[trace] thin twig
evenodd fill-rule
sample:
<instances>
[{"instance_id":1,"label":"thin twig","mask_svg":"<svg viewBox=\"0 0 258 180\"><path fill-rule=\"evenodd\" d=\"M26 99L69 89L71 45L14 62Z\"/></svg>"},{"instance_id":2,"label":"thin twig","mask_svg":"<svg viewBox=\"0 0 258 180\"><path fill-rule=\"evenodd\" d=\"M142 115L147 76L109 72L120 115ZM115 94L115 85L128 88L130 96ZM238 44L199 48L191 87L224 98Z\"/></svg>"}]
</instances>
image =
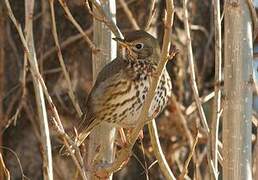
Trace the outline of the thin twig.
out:
<instances>
[{"instance_id":1,"label":"thin twig","mask_svg":"<svg viewBox=\"0 0 258 180\"><path fill-rule=\"evenodd\" d=\"M6 16L4 15L4 11L3 2L0 2L0 98L0 117L1 121L4 120L4 102L2 97L4 97L5 90L4 86L6 81L5 80L5 60L5 52L4 50L6 42L5 39L6 32L6 28L4 28L6 24L5 22ZM2 143L2 135L4 134L1 134L0 137L0 146ZM0 179L2 175L3 174L0 174ZM1 130L3 127L0 126Z\"/></svg>"},{"instance_id":2,"label":"thin twig","mask_svg":"<svg viewBox=\"0 0 258 180\"><path fill-rule=\"evenodd\" d=\"M94 0L89 0L94 6L98 12L98 14L102 15L102 18L100 19L95 19L101 21L107 25L116 37L122 38L123 36L121 32L118 28L114 22L111 18L107 18L109 17L107 13L106 13L102 7L102 5L100 1ZM93 17L95 18L94 14ZM84 0L86 1L88 0Z\"/></svg>"},{"instance_id":3,"label":"thin twig","mask_svg":"<svg viewBox=\"0 0 258 180\"><path fill-rule=\"evenodd\" d=\"M38 51L39 55L39 63L40 73L43 73L44 69L44 63L41 58L44 52L44 50L46 43L46 38L48 31L49 33L50 27L50 15L48 11L49 11L49 6L47 1L45 0L41 0L41 26L40 28L41 32L41 36L39 41L39 45L37 50L40 50ZM44 79L44 76L43 77Z\"/></svg>"},{"instance_id":4,"label":"thin twig","mask_svg":"<svg viewBox=\"0 0 258 180\"><path fill-rule=\"evenodd\" d=\"M10 173L8 169L6 168L3 158L2 153L0 153L0 166L1 176L0 177L4 179L5 180L10 180Z\"/></svg>"},{"instance_id":5,"label":"thin twig","mask_svg":"<svg viewBox=\"0 0 258 180\"><path fill-rule=\"evenodd\" d=\"M179 179L183 179L181 180L185 179L186 174L187 176L188 171L188 167L191 159L195 151L195 148L198 142L199 137L199 133L198 131L194 142L189 155L186 161L182 172L179 178Z\"/></svg>"},{"instance_id":6,"label":"thin twig","mask_svg":"<svg viewBox=\"0 0 258 180\"><path fill-rule=\"evenodd\" d=\"M62 50L73 43L79 40L83 37L83 34L79 33L80 34L73 35L67 38L67 39L60 43L60 49ZM52 54L58 51L58 48L55 46L51 48L45 52L42 56L40 60L43 61L44 61L49 58ZM91 31L93 30L92 26L88 29L83 31L88 35L93 32Z\"/></svg>"},{"instance_id":7,"label":"thin twig","mask_svg":"<svg viewBox=\"0 0 258 180\"><path fill-rule=\"evenodd\" d=\"M23 170L21 162L16 152L14 151L10 148L4 146L0 146L1 149L4 149L11 153L13 156L14 154L14 156L17 161L18 165L22 178L22 180L28 179L30 179L26 177Z\"/></svg>"},{"instance_id":8,"label":"thin twig","mask_svg":"<svg viewBox=\"0 0 258 180\"><path fill-rule=\"evenodd\" d=\"M200 98L201 104L204 104L214 98L215 94L216 93L212 92ZM196 103L194 102L188 106L185 111L185 114L188 116L195 112L197 108L196 105Z\"/></svg>"},{"instance_id":9,"label":"thin twig","mask_svg":"<svg viewBox=\"0 0 258 180\"><path fill-rule=\"evenodd\" d=\"M92 50L93 52L97 52L98 50L95 45L89 38L85 32L83 30L79 24L74 18L69 9L65 1L63 0L58 0L60 4L63 8L67 16L70 21L83 36L83 38Z\"/></svg>"},{"instance_id":10,"label":"thin twig","mask_svg":"<svg viewBox=\"0 0 258 180\"><path fill-rule=\"evenodd\" d=\"M176 110L180 119L184 130L186 134L186 138L187 137L190 148L192 148L194 143L194 139L190 130L187 125L187 121L184 116L179 106L179 104L176 100L176 96L175 98L174 94L172 94L171 100L174 106L175 106L175 110ZM196 164L197 162L195 161L197 161L194 153L193 155L193 159Z\"/></svg>"},{"instance_id":11,"label":"thin twig","mask_svg":"<svg viewBox=\"0 0 258 180\"><path fill-rule=\"evenodd\" d=\"M79 117L81 117L83 113L82 112L82 111L74 94L74 92L72 86L71 80L67 71L62 54L60 45L59 44L58 36L57 31L55 18L54 1L55 0L49 0L51 13L52 25L52 32L54 39L55 45L56 45L59 62L63 72L65 78L68 86L68 93L74 107Z\"/></svg>"},{"instance_id":12,"label":"thin twig","mask_svg":"<svg viewBox=\"0 0 258 180\"><path fill-rule=\"evenodd\" d=\"M52 99L49 94L46 86L43 79L40 74L38 70L36 70L35 66L31 66L31 72L33 76L34 77L35 77L37 81L39 81L45 94L47 100L52 111L54 116L53 121L54 127L57 132L62 139L63 139L64 143L71 155L74 162L79 170L80 173L83 180L86 180L86 174L84 169L83 160L79 152L79 149L73 144L75 144L71 139L65 132L56 108L54 104L53 103ZM8 0L5 0L9 16L16 28L20 37L24 50L28 57L30 63L32 60L30 54L30 50L23 34L21 26L17 21L12 11L10 4ZM71 148L70 143L75 149L76 154L74 154L72 149Z\"/></svg>"},{"instance_id":13,"label":"thin twig","mask_svg":"<svg viewBox=\"0 0 258 180\"><path fill-rule=\"evenodd\" d=\"M134 29L140 29L139 25L137 24L136 20L133 16L133 15L131 11L128 7L125 1L123 0L118 0L127 16L129 20L129 21L132 25Z\"/></svg>"},{"instance_id":14,"label":"thin twig","mask_svg":"<svg viewBox=\"0 0 258 180\"><path fill-rule=\"evenodd\" d=\"M196 81L194 65L193 55L192 48L189 25L188 20L188 19L187 0L183 0L183 6L184 18L184 22L185 30L187 38L187 44L188 58L190 69L190 80L191 88L192 88L195 100L202 123L207 133L209 133L210 130L209 129L207 121L199 98L199 94L197 85Z\"/></svg>"},{"instance_id":15,"label":"thin twig","mask_svg":"<svg viewBox=\"0 0 258 180\"><path fill-rule=\"evenodd\" d=\"M144 29L147 31L147 29L148 31L151 25L152 21L152 20L156 12L155 9L155 0L151 0L151 4L149 13L148 17L147 22Z\"/></svg>"},{"instance_id":16,"label":"thin twig","mask_svg":"<svg viewBox=\"0 0 258 180\"><path fill-rule=\"evenodd\" d=\"M253 29L253 40L254 42L257 36L258 30L258 20L256 10L255 8L252 0L245 0L247 1L247 5L248 5L252 21Z\"/></svg>"},{"instance_id":17,"label":"thin twig","mask_svg":"<svg viewBox=\"0 0 258 180\"><path fill-rule=\"evenodd\" d=\"M161 147L159 140L156 124L154 118L152 121L148 123L148 128L150 132L149 133L154 135L152 136L150 136L152 145L153 146L153 150L157 159L162 173L166 179L169 179L176 180L176 178L170 168L166 160L165 155L164 155L162 150Z\"/></svg>"},{"instance_id":18,"label":"thin twig","mask_svg":"<svg viewBox=\"0 0 258 180\"><path fill-rule=\"evenodd\" d=\"M214 167L215 174L215 179L217 180L219 171L218 170L218 142L219 128L219 124L221 108L221 91L220 86L222 79L222 54L221 33L221 23L220 18L221 20L220 11L220 0L214 0L214 17L215 37L215 82L214 91L215 93L213 109L214 109L212 121L211 132L211 136L210 140L211 146L211 155Z\"/></svg>"}]
</instances>

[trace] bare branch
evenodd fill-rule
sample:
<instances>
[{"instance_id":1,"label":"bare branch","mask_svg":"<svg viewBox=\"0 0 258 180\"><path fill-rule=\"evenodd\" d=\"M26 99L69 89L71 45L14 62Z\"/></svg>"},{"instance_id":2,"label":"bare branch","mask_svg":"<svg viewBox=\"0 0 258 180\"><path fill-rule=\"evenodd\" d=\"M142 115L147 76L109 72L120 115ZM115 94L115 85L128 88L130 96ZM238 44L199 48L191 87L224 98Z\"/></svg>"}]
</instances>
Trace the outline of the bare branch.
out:
<instances>
[{"instance_id":1,"label":"bare branch","mask_svg":"<svg viewBox=\"0 0 258 180\"><path fill-rule=\"evenodd\" d=\"M155 1L157 0L151 0L151 4L149 13L148 17L147 22L144 29L147 30L149 30L150 26L151 26L152 20L156 12L155 9Z\"/></svg>"},{"instance_id":2,"label":"bare branch","mask_svg":"<svg viewBox=\"0 0 258 180\"><path fill-rule=\"evenodd\" d=\"M134 29L140 29L139 25L137 24L136 20L133 16L132 12L131 11L128 7L125 1L123 0L119 0L119 2L121 5L129 20L129 21L132 25Z\"/></svg>"},{"instance_id":3,"label":"bare branch","mask_svg":"<svg viewBox=\"0 0 258 180\"><path fill-rule=\"evenodd\" d=\"M65 78L68 86L68 93L73 105L74 106L77 113L79 117L81 117L83 113L78 103L74 94L74 89L73 91L71 80L67 71L62 54L60 45L59 44L58 36L56 27L55 14L54 6L54 2L53 0L49 0L51 13L52 25L52 32L54 39L55 45L56 45L59 62L61 66Z\"/></svg>"},{"instance_id":4,"label":"bare branch","mask_svg":"<svg viewBox=\"0 0 258 180\"><path fill-rule=\"evenodd\" d=\"M192 88L196 104L197 104L198 111L200 116L200 118L204 127L208 134L209 130L210 132L208 125L201 103L199 97L198 87L197 86L195 74L194 64L192 48L190 33L190 30L188 20L188 19L187 0L184 0L183 3L184 18L184 22L185 30L187 38L187 44L188 58L190 69L191 88Z\"/></svg>"},{"instance_id":5,"label":"bare branch","mask_svg":"<svg viewBox=\"0 0 258 180\"><path fill-rule=\"evenodd\" d=\"M166 179L169 179L176 180L176 178L173 173L170 169L169 165L168 164L161 148L160 141L159 143L159 138L156 125L154 118L152 121L148 123L148 125L149 133L153 135L150 136L154 152L159 164L160 168L162 172L162 173Z\"/></svg>"},{"instance_id":6,"label":"bare branch","mask_svg":"<svg viewBox=\"0 0 258 180\"><path fill-rule=\"evenodd\" d=\"M6 168L2 155L2 153L0 153L0 168L1 176L0 177L4 179L5 180L10 180L10 173L8 169Z\"/></svg>"},{"instance_id":7,"label":"bare branch","mask_svg":"<svg viewBox=\"0 0 258 180\"><path fill-rule=\"evenodd\" d=\"M195 150L196 144L197 146L199 136L199 132L198 131L194 142L189 155L185 163L184 168L179 178L179 179L183 179L181 180L185 179L185 175L186 176L188 172L188 168L190 161L193 156Z\"/></svg>"},{"instance_id":8,"label":"bare branch","mask_svg":"<svg viewBox=\"0 0 258 180\"><path fill-rule=\"evenodd\" d=\"M80 154L79 149L73 144L75 144L71 139L65 132L60 119L56 108L54 104L53 103L52 99L49 94L46 86L43 79L40 74L36 67L37 66L33 66L33 61L30 50L26 41L20 25L15 18L8 0L5 0L6 6L7 6L8 14L10 18L15 26L17 30L19 35L26 54L28 56L29 62L31 66L30 70L32 74L36 81L40 83L41 87L44 92L46 97L54 116L53 121L54 127L57 132L59 135L63 140L65 145L69 151L75 164L79 170L80 174L83 179L84 180L86 180L86 174L84 169L83 160ZM70 145L71 143L75 150L75 155L72 150Z\"/></svg>"},{"instance_id":9,"label":"bare branch","mask_svg":"<svg viewBox=\"0 0 258 180\"><path fill-rule=\"evenodd\" d=\"M67 39L60 43L60 49L62 50L66 48L73 43L74 43L79 40L83 37L83 34L79 33L74 35L73 35L67 38ZM52 54L58 51L58 48L55 46L51 48L45 52L42 56L40 60L43 61L44 61L49 58ZM92 26L88 29L83 31L87 34L88 35L93 32L91 31L93 30Z\"/></svg>"},{"instance_id":10,"label":"bare branch","mask_svg":"<svg viewBox=\"0 0 258 180\"><path fill-rule=\"evenodd\" d=\"M220 11L220 0L214 0L214 13L215 41L215 85L214 89L215 93L214 102L214 109L212 121L211 132L211 137L210 141L211 145L211 155L214 167L215 174L215 179L218 179L218 172L219 174L218 167L218 152L219 154L218 147L219 123L221 108L221 91L220 86L222 79L222 54L221 33L221 23L220 18L221 20Z\"/></svg>"},{"instance_id":11,"label":"bare branch","mask_svg":"<svg viewBox=\"0 0 258 180\"><path fill-rule=\"evenodd\" d=\"M87 35L83 30L79 24L74 18L69 9L65 1L66 0L58 0L60 4L63 8L67 16L70 21L76 28L82 35L83 33L83 37L86 42L92 50L93 52L97 52L98 50L95 46L95 44L91 41ZM55 0L50 0L53 1Z\"/></svg>"},{"instance_id":12,"label":"bare branch","mask_svg":"<svg viewBox=\"0 0 258 180\"><path fill-rule=\"evenodd\" d=\"M34 88L36 98L37 108L39 118L39 122L41 138L43 161L43 172L44 178L49 180L53 180L53 175L52 154L52 150L49 131L47 115L45 103L44 95L41 84L40 83L34 75L32 72ZM33 18L34 4L34 0L26 0L25 3L25 27L26 37L25 37L28 47L28 51L27 58L29 58L30 65L30 69L34 69L37 73L39 73L38 64L36 57L35 49L34 45L33 28Z\"/></svg>"},{"instance_id":13,"label":"bare branch","mask_svg":"<svg viewBox=\"0 0 258 180\"><path fill-rule=\"evenodd\" d=\"M94 0L89 0L94 6L98 12L98 14L100 14L103 20L102 22L104 22L110 29L116 37L118 37L122 38L123 36L122 34L114 22L115 21L112 21L109 17L108 19L108 15L102 7L102 5L100 1ZM98 18L95 20L99 20ZM94 16L93 16L94 18L96 17ZM84 0L86 1L88 0Z\"/></svg>"}]
</instances>

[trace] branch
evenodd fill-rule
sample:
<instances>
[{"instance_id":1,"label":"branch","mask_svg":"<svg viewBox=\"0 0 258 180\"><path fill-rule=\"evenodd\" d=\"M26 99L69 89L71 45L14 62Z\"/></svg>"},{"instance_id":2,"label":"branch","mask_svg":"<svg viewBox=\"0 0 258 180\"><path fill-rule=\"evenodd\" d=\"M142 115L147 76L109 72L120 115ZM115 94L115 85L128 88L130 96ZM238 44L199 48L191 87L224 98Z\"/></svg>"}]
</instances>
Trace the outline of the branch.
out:
<instances>
[{"instance_id":1,"label":"branch","mask_svg":"<svg viewBox=\"0 0 258 180\"><path fill-rule=\"evenodd\" d=\"M119 0L119 2L121 5L129 20L129 21L132 25L134 29L140 29L139 25L137 24L136 20L133 16L132 12L131 11L128 7L125 1L123 0Z\"/></svg>"},{"instance_id":2,"label":"branch","mask_svg":"<svg viewBox=\"0 0 258 180\"><path fill-rule=\"evenodd\" d=\"M256 8L255 8L253 3L255 3L251 0L246 0L247 2L251 17L252 21L253 29L253 40L254 42L256 38L258 33L258 20L256 12Z\"/></svg>"},{"instance_id":3,"label":"branch","mask_svg":"<svg viewBox=\"0 0 258 180\"><path fill-rule=\"evenodd\" d=\"M198 142L199 137L199 133L198 131L194 142L192 147L191 148L190 154L189 155L186 161L182 172L178 179L182 180L180 179L184 180L186 175L187 175L188 171L188 168L190 161L194 154L195 148Z\"/></svg>"},{"instance_id":4,"label":"branch","mask_svg":"<svg viewBox=\"0 0 258 180\"><path fill-rule=\"evenodd\" d=\"M60 4L63 8L69 20L76 28L83 36L84 39L89 46L92 50L93 52L97 52L98 50L95 45L89 38L85 32L83 30L79 24L74 18L69 9L65 1L66 0L58 0ZM51 0L53 1L55 0Z\"/></svg>"},{"instance_id":5,"label":"branch","mask_svg":"<svg viewBox=\"0 0 258 180\"><path fill-rule=\"evenodd\" d=\"M221 48L222 50L221 37L221 23L220 18L221 20L220 11L220 0L214 0L214 13L215 41L215 85L214 90L215 92L213 109L214 109L212 120L211 133L210 144L211 142L211 155L214 167L215 174L215 179L218 179L218 172L219 174L218 167L218 152L219 154L218 148L218 144L219 124L221 108L221 91L220 86L222 79L222 53Z\"/></svg>"},{"instance_id":6,"label":"branch","mask_svg":"<svg viewBox=\"0 0 258 180\"><path fill-rule=\"evenodd\" d=\"M67 39L60 43L60 49L62 50L73 43L79 40L83 37L83 34L79 33L75 35L73 35L71 36L67 38ZM44 61L49 58L52 54L58 51L58 48L55 46L51 48L45 52L42 56L40 60L43 61ZM92 26L88 29L83 31L87 34L87 35L91 33L92 33L93 29Z\"/></svg>"},{"instance_id":7,"label":"branch","mask_svg":"<svg viewBox=\"0 0 258 180\"><path fill-rule=\"evenodd\" d=\"M98 12L101 16L101 18L100 19L95 16L94 13L90 13L92 14L94 18L96 18L96 20L98 20L104 23L109 27L113 34L117 37L122 38L123 36L121 32L116 25L114 21L110 18L107 17L109 17L108 15L102 7L102 5L100 1L94 0L89 0L94 6ZM90 12L92 12L91 11L88 6L89 13ZM88 0L84 0L86 1L86 5Z\"/></svg>"},{"instance_id":8,"label":"branch","mask_svg":"<svg viewBox=\"0 0 258 180\"><path fill-rule=\"evenodd\" d=\"M207 133L209 133L210 130L209 129L207 121L199 98L199 94L197 85L196 81L194 65L193 55L192 48L189 25L188 20L188 19L187 0L183 0L183 6L184 18L184 22L185 30L187 38L187 49L188 59L190 67L190 76L191 82L190 82L193 92L195 100L202 123Z\"/></svg>"},{"instance_id":9,"label":"branch","mask_svg":"<svg viewBox=\"0 0 258 180\"><path fill-rule=\"evenodd\" d=\"M0 153L0 166L1 176L0 177L4 179L5 180L10 180L10 173L8 169L7 169L2 156L2 153Z\"/></svg>"},{"instance_id":10,"label":"branch","mask_svg":"<svg viewBox=\"0 0 258 180\"><path fill-rule=\"evenodd\" d=\"M43 168L43 172L44 178L49 180L53 180L53 175L52 154L52 150L49 131L47 115L45 103L44 95L41 84L40 83L34 75L32 72L34 89L36 98L37 109L38 113L40 130L41 138L42 150ZM26 37L25 37L28 47L28 54L26 54L29 59L30 65L30 69L32 69L33 68L35 72L39 73L38 65L35 51L33 35L33 18L34 4L34 0L26 0L25 3L25 27Z\"/></svg>"},{"instance_id":11,"label":"branch","mask_svg":"<svg viewBox=\"0 0 258 180\"><path fill-rule=\"evenodd\" d=\"M54 116L53 121L54 127L58 134L63 140L65 145L69 151L71 155L74 162L79 170L81 176L82 176L83 180L86 180L86 174L84 169L83 160L79 152L79 150L75 144L71 139L65 132L56 108L54 104L53 103L52 99L49 94L46 86L42 77L36 67L37 66L33 66L33 60L32 56L30 56L31 53L22 31L21 25L18 23L12 11L10 4L8 0L5 0L6 6L7 6L8 14L18 32L19 35L26 54L29 60L29 62L31 66L30 70L33 77L36 81L40 82L42 88L45 94L47 100L52 111ZM74 154L72 149L71 148L70 143L74 148L76 153Z\"/></svg>"},{"instance_id":12,"label":"branch","mask_svg":"<svg viewBox=\"0 0 258 180\"><path fill-rule=\"evenodd\" d=\"M149 31L152 21L152 20L156 12L155 9L155 0L151 0L150 10L148 16L147 22L144 29L147 31L148 29Z\"/></svg>"},{"instance_id":13,"label":"branch","mask_svg":"<svg viewBox=\"0 0 258 180\"><path fill-rule=\"evenodd\" d=\"M157 128L154 118L152 121L148 123L148 125L149 133L153 135L150 136L151 140L151 143L153 147L154 152L159 164L161 171L165 178L165 179L169 179L176 180L176 178L170 168L167 162L164 154L163 153L160 143L157 130Z\"/></svg>"},{"instance_id":14,"label":"branch","mask_svg":"<svg viewBox=\"0 0 258 180\"><path fill-rule=\"evenodd\" d=\"M65 78L68 86L68 93L74 107L77 112L78 116L80 117L82 116L82 112L80 107L77 101L73 91L71 80L67 71L62 54L60 45L59 44L58 36L56 26L55 15L54 4L54 0L49 0L51 13L52 25L52 32L54 39L55 45L56 45L59 62L61 66Z\"/></svg>"}]
</instances>

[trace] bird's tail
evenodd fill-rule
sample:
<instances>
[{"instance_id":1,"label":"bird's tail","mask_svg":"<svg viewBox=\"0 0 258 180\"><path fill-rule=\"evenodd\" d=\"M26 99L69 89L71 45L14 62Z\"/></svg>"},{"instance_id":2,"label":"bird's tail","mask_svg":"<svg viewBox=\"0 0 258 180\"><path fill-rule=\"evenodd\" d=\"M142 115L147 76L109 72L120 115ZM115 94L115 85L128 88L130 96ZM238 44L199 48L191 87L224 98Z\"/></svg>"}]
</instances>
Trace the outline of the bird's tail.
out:
<instances>
[{"instance_id":1,"label":"bird's tail","mask_svg":"<svg viewBox=\"0 0 258 180\"><path fill-rule=\"evenodd\" d=\"M100 124L96 121L92 121L92 122L88 127L84 128L83 127L79 128L78 135L74 135L76 136L72 139L75 141L75 145L78 147L81 146L81 145L90 134L93 129ZM64 155L69 154L68 150L66 148L64 144L60 150L60 153ZM71 148L73 149L72 146Z\"/></svg>"},{"instance_id":2,"label":"bird's tail","mask_svg":"<svg viewBox=\"0 0 258 180\"><path fill-rule=\"evenodd\" d=\"M79 147L85 140L89 135L94 128L100 124L99 120L98 122L97 119L93 118L90 120L88 125L84 124L84 122L81 123L78 129L78 135L75 140L77 146Z\"/></svg>"}]
</instances>

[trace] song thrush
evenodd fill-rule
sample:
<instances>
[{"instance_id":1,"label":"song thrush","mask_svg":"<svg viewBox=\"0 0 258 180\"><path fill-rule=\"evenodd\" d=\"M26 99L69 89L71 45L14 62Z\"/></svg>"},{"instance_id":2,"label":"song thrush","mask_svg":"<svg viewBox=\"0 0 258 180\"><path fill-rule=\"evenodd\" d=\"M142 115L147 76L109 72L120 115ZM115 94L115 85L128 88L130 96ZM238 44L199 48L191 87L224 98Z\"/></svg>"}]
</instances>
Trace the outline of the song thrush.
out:
<instances>
[{"instance_id":1,"label":"song thrush","mask_svg":"<svg viewBox=\"0 0 258 180\"><path fill-rule=\"evenodd\" d=\"M99 74L95 83L88 97L86 105L86 113L78 129L79 136L76 143L78 146L82 143L92 130L102 122L106 122L114 124L114 126L122 127L124 128L137 126L137 121L141 111L146 96L149 88L149 83L151 80L160 59L160 47L158 41L153 36L142 30L139 30L126 34L124 39L114 38L123 48L122 56L117 58L105 66ZM157 116L165 106L172 91L171 80L166 69L164 70L160 81L156 90L156 93L151 105L149 112L149 116Z\"/></svg>"}]
</instances>

